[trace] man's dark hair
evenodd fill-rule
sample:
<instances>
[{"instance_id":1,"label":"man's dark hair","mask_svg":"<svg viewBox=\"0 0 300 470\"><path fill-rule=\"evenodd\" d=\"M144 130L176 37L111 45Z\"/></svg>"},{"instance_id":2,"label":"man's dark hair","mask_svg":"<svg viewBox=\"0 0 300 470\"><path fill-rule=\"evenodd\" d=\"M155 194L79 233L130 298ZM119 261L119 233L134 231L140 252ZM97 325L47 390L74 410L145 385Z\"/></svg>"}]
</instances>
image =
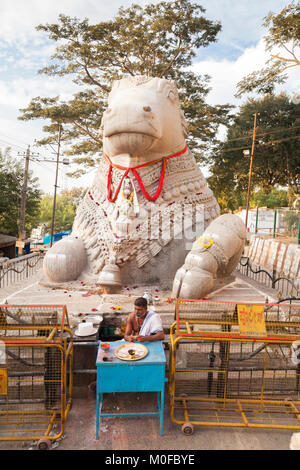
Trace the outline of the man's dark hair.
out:
<instances>
[{"instance_id":1,"label":"man's dark hair","mask_svg":"<svg viewBox=\"0 0 300 470\"><path fill-rule=\"evenodd\" d=\"M140 307L147 307L148 303L147 305L147 299L143 298L145 297L140 297L135 300L134 305Z\"/></svg>"}]
</instances>

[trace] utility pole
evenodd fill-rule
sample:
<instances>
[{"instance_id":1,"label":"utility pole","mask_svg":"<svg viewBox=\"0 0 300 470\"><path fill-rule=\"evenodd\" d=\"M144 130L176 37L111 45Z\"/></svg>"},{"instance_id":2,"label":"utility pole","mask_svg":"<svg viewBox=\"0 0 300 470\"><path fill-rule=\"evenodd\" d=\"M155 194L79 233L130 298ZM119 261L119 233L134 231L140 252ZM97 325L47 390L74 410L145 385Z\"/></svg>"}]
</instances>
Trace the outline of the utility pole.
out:
<instances>
[{"instance_id":1,"label":"utility pole","mask_svg":"<svg viewBox=\"0 0 300 470\"><path fill-rule=\"evenodd\" d=\"M62 127L60 123L58 126L58 138L57 142L58 144L56 153L56 172L54 188L53 204L52 213L51 229L50 242L50 246L51 248L53 244L54 226L55 217L56 201L56 197L58 185L57 186L58 178L58 173L60 161L61 141L62 131ZM69 165L69 159L67 158L63 158L62 163L65 165ZM53 163L55 160L48 160L44 159L43 162L46 162ZM52 149L52 144L51 147Z\"/></svg>"},{"instance_id":2,"label":"utility pole","mask_svg":"<svg viewBox=\"0 0 300 470\"><path fill-rule=\"evenodd\" d=\"M25 229L25 213L26 209L27 191L28 174L29 170L30 149L30 145L28 145L28 147L26 151L25 160L24 178L21 193L21 206L20 215L19 236L19 240L21 241L26 238Z\"/></svg>"},{"instance_id":3,"label":"utility pole","mask_svg":"<svg viewBox=\"0 0 300 470\"><path fill-rule=\"evenodd\" d=\"M53 243L54 224L55 214L56 199L57 185L58 177L59 159L60 155L61 135L61 125L59 125L58 145L57 150L56 169L56 173L54 189L53 207L52 214L51 232L50 241L50 247L52 247Z\"/></svg>"},{"instance_id":4,"label":"utility pole","mask_svg":"<svg viewBox=\"0 0 300 470\"><path fill-rule=\"evenodd\" d=\"M29 163L30 157L39 155L35 153L35 154L30 151L30 145L28 145L28 147L25 153L22 153L18 152L18 155L25 157L24 179L21 191L21 205L20 212L19 235L19 241L22 242L26 237L25 228L25 218L26 208L27 194L27 190L29 170ZM20 248L24 248L21 245L21 243L20 243Z\"/></svg>"},{"instance_id":5,"label":"utility pole","mask_svg":"<svg viewBox=\"0 0 300 470\"><path fill-rule=\"evenodd\" d=\"M257 117L258 113L255 113L254 116L254 123L253 132L252 145L250 163L249 173L248 188L247 201L246 210L246 214L245 223L246 229L247 231L248 214L249 208L250 192L251 186L252 168L253 164L254 150L256 134L257 126L256 127Z\"/></svg>"}]
</instances>

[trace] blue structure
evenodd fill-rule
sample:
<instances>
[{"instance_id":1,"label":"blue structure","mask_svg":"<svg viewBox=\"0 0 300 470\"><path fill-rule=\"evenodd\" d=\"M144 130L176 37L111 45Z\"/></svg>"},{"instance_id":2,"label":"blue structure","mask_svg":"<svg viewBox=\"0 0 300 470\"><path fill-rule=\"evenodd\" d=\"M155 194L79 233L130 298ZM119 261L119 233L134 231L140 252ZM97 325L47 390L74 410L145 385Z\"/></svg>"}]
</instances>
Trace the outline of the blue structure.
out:
<instances>
[{"instance_id":1,"label":"blue structure","mask_svg":"<svg viewBox=\"0 0 300 470\"><path fill-rule=\"evenodd\" d=\"M142 343L148 348L149 352L147 356L137 361L123 361L117 358L114 353L117 348L125 342L123 341L115 341L110 344L109 356L113 357L112 361L103 361L104 354L100 343L96 362L97 372L96 407L96 439L99 440L99 435L100 417L111 417L158 416L160 420L160 435L163 435L164 388L166 380L165 375L165 371L166 359L161 341L148 342ZM103 393L112 393L114 392L157 392L157 397L158 411L150 412L128 413L110 414L112 413L101 413L103 401Z\"/></svg>"},{"instance_id":2,"label":"blue structure","mask_svg":"<svg viewBox=\"0 0 300 470\"><path fill-rule=\"evenodd\" d=\"M70 235L72 232L72 230L68 230L70 231L64 231L57 233L53 234L53 243L60 240L64 237ZM51 235L47 235L43 240L44 245L50 244L51 240Z\"/></svg>"}]
</instances>

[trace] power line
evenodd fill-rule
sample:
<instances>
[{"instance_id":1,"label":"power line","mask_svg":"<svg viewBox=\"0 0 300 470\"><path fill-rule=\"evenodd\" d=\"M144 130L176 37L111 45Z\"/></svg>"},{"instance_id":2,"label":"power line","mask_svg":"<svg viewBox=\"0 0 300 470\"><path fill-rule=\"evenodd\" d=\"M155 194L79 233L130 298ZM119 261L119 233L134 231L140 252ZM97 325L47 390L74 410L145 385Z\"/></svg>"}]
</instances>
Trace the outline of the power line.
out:
<instances>
[{"instance_id":1,"label":"power line","mask_svg":"<svg viewBox=\"0 0 300 470\"><path fill-rule=\"evenodd\" d=\"M13 147L20 149L24 151L26 151L26 147L22 147L22 146L16 144L12 144L11 142L6 141L2 139L0 139L0 143L1 142L7 146L14 148Z\"/></svg>"},{"instance_id":2,"label":"power line","mask_svg":"<svg viewBox=\"0 0 300 470\"><path fill-rule=\"evenodd\" d=\"M22 145L28 146L27 145L27 143L19 139L17 139L13 138L15 141L22 143ZM2 132L0 134L6 138L11 139L12 139L12 137L10 136L8 136Z\"/></svg>"},{"instance_id":3,"label":"power line","mask_svg":"<svg viewBox=\"0 0 300 470\"><path fill-rule=\"evenodd\" d=\"M285 131L289 131L300 128L300 126L294 126L289 128L285 127L281 128L277 128L276 130L272 130L265 132L261 133L257 132L257 137L259 137L275 133ZM244 140L252 138L252 134L251 134L240 137L239 137L231 139L227 139L226 142L236 141L240 140Z\"/></svg>"},{"instance_id":4,"label":"power line","mask_svg":"<svg viewBox=\"0 0 300 470\"><path fill-rule=\"evenodd\" d=\"M281 142L286 141L297 139L300 137L300 135L298 136L284 138L261 144L258 143L257 145L266 146L272 145L272 144ZM237 147L226 149L222 149L222 152L226 152L239 150L243 150L245 149L245 145L242 147ZM259 136L260 135L257 135L257 139Z\"/></svg>"},{"instance_id":5,"label":"power line","mask_svg":"<svg viewBox=\"0 0 300 470\"><path fill-rule=\"evenodd\" d=\"M40 161L34 160L33 159L33 163L40 166L42 168L46 170L52 172L50 173L55 173L55 171L54 170L50 168L45 165L43 165Z\"/></svg>"}]
</instances>

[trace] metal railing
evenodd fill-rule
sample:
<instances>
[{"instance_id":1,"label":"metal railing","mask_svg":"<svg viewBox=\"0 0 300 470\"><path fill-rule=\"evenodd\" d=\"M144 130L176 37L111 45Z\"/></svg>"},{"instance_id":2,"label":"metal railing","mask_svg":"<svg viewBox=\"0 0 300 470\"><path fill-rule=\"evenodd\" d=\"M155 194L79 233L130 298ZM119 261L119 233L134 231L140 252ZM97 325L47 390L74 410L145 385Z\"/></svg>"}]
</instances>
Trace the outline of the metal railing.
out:
<instances>
[{"instance_id":1,"label":"metal railing","mask_svg":"<svg viewBox=\"0 0 300 470\"><path fill-rule=\"evenodd\" d=\"M248 225L250 232L257 234L264 235L274 238L285 238L294 243L300 244L300 210L292 210L287 208L267 209L257 207L256 211L250 211L250 220Z\"/></svg>"},{"instance_id":2,"label":"metal railing","mask_svg":"<svg viewBox=\"0 0 300 470\"><path fill-rule=\"evenodd\" d=\"M28 278L37 272L42 266L44 256L44 252L39 252L35 253L31 253L31 254L18 257L19 258L10 259L0 264L0 288L6 287L10 285L20 281Z\"/></svg>"},{"instance_id":3,"label":"metal railing","mask_svg":"<svg viewBox=\"0 0 300 470\"><path fill-rule=\"evenodd\" d=\"M300 291L298 286L296 286L295 282L292 280L283 276L278 276L275 270L271 273L265 269L251 263L248 257L242 256L236 269L243 275L254 280L259 283L263 284L264 286L277 290L279 298L292 296L296 298L300 296Z\"/></svg>"}]
</instances>

